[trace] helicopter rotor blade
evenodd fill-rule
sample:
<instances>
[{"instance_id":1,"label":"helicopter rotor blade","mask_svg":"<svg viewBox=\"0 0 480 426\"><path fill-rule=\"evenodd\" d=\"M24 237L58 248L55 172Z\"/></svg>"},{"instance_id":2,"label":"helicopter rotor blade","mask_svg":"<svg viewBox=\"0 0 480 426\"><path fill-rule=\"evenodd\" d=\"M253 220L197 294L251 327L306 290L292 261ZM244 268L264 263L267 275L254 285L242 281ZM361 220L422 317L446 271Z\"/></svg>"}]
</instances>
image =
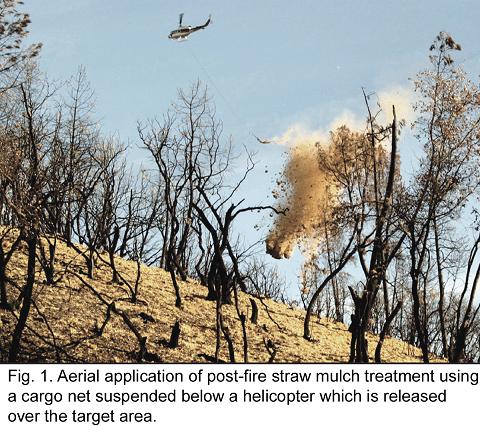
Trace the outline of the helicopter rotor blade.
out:
<instances>
[{"instance_id":1,"label":"helicopter rotor blade","mask_svg":"<svg viewBox=\"0 0 480 426\"><path fill-rule=\"evenodd\" d=\"M184 13L180 13L179 18L179 26L182 26L183 17Z\"/></svg>"}]
</instances>

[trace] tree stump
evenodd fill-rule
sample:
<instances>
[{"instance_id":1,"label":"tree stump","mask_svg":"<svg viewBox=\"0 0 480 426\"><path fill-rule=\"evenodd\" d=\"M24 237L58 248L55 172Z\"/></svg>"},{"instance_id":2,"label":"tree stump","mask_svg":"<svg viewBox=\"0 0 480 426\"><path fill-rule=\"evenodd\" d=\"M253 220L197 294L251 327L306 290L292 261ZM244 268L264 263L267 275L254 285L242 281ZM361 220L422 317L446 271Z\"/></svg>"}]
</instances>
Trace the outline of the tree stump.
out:
<instances>
[{"instance_id":1,"label":"tree stump","mask_svg":"<svg viewBox=\"0 0 480 426\"><path fill-rule=\"evenodd\" d=\"M175 324L172 328L172 331L169 343L169 348L174 349L178 346L181 328L180 330L180 322L178 319Z\"/></svg>"},{"instance_id":2,"label":"tree stump","mask_svg":"<svg viewBox=\"0 0 480 426\"><path fill-rule=\"evenodd\" d=\"M255 300L251 298L250 299L250 300L252 308L252 312L250 320L253 324L257 324L258 318L258 307Z\"/></svg>"}]
</instances>

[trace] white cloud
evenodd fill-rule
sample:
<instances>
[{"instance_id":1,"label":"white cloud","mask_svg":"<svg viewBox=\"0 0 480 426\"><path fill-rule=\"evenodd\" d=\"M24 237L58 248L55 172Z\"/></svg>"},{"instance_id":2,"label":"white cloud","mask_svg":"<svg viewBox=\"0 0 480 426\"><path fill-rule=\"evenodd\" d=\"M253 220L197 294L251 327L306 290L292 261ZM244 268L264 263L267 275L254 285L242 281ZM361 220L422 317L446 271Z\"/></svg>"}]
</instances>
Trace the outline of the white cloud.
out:
<instances>
[{"instance_id":1,"label":"white cloud","mask_svg":"<svg viewBox=\"0 0 480 426\"><path fill-rule=\"evenodd\" d=\"M284 133L271 139L278 144L292 146L302 144L313 144L317 142L325 142L328 140L329 132L336 129L344 124L352 130L363 131L366 127L366 123L365 116L360 116L350 110L345 109L332 120L326 127L313 129L303 122L298 122L290 125ZM415 98L412 90L408 87L398 85L386 88L371 96L370 99L372 111L376 111L378 108L377 101L382 110L378 116L378 118L381 124L386 124L391 122L393 118L392 105L395 105L397 119L412 122L415 118L412 106Z\"/></svg>"},{"instance_id":2,"label":"white cloud","mask_svg":"<svg viewBox=\"0 0 480 426\"><path fill-rule=\"evenodd\" d=\"M398 120L405 120L411 123L415 118L415 114L412 106L415 100L414 93L410 88L403 86L396 86L380 91L378 94L378 99L383 112L383 121L391 122L393 118L392 104L395 106L396 114Z\"/></svg>"}]
</instances>

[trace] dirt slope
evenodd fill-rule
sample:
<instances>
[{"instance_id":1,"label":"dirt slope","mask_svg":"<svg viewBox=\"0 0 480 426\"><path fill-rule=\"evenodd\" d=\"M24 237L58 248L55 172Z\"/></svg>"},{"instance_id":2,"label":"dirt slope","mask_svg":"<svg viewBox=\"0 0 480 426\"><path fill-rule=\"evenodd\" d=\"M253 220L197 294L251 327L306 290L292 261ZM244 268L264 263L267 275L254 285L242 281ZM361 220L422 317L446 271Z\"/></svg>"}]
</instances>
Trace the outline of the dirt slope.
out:
<instances>
[{"instance_id":1,"label":"dirt slope","mask_svg":"<svg viewBox=\"0 0 480 426\"><path fill-rule=\"evenodd\" d=\"M63 276L55 286L44 285L43 274L39 271L34 295L35 307L32 308L22 346L22 361L73 362L135 362L135 354L139 349L138 340L119 315L113 313L101 336L94 332L105 320L107 306L70 271L74 271L95 289L108 302L116 300L115 306L129 317L142 336L147 337L147 349L152 361L175 362L207 362L204 355L213 356L215 349L215 302L205 301L206 289L194 281L180 283L184 306L180 310L174 307L175 298L169 274L158 268L142 267L142 280L139 293L139 301L136 305L129 302L126 287L111 282L111 273L109 267L100 263L94 280L85 279L83 262L79 255L61 243L58 250L57 270ZM270 339L277 347L275 362L348 362L350 335L345 324L314 318L312 326L314 341L308 342L302 338L304 311L269 300L263 300L268 310L257 300L259 311L258 325L248 322L249 362L268 362L269 356L263 339ZM387 339L384 345L383 358L385 362L420 362L420 353L418 349L396 339ZM15 321L13 314L7 311L0 311L0 357L4 362ZM226 320L234 337L237 360L242 360L242 341L240 324L233 306L226 306L225 311ZM23 283L25 278L26 256L16 253L7 273L14 283ZM180 347L170 350L164 343L170 338L171 329L177 318L181 323ZM127 279L133 282L137 266L133 262L117 259L118 268ZM249 317L251 309L248 295L240 294L241 308ZM369 346L372 356L378 339L374 336L369 336ZM18 298L18 291L9 286L9 295L11 300ZM222 360L228 360L226 345L222 340Z\"/></svg>"}]
</instances>

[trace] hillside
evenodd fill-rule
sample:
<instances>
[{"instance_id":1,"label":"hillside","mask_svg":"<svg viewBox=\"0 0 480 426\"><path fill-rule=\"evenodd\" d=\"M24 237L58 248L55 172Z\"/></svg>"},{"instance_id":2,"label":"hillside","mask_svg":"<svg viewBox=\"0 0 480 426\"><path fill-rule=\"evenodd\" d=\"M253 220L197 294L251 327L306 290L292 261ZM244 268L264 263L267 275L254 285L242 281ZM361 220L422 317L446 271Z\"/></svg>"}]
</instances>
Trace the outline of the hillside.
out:
<instances>
[{"instance_id":1,"label":"hillside","mask_svg":"<svg viewBox=\"0 0 480 426\"><path fill-rule=\"evenodd\" d=\"M21 360L27 362L136 362L135 355L139 347L137 338L119 314L112 313L100 337L96 332L105 320L107 306L94 294L94 290L109 303L114 300L118 312L124 312L141 335L145 337L149 360L165 362L206 362L215 353L215 302L205 301L206 289L194 281L180 282L183 305L181 309L175 308L175 298L169 274L158 268L142 266L142 280L139 291L139 301L135 304L129 303L126 287L111 282L111 268L99 262L94 280L88 280L83 273L84 267L82 258L73 250L59 243L57 266L61 279L54 285L46 285L39 268L34 293L34 301L22 342ZM259 316L257 325L248 322L249 362L267 362L269 358L263 339L270 339L278 349L274 362L348 362L350 335L345 324L323 319L314 319L312 326L314 341L308 342L302 338L304 311L265 298L263 305L258 299ZM387 338L383 351L383 360L387 362L419 362L420 351L404 342ZM5 362L11 334L16 321L11 312L0 310L1 328L0 342L1 360ZM237 360L242 360L242 341L241 328L233 306L225 306L225 317L234 339ZM26 257L21 250L14 255L7 272L11 282L22 283L25 278ZM120 273L133 283L137 264L118 258L117 262ZM180 319L181 333L178 347L172 350L166 345L175 321ZM239 294L242 311L250 313L249 295ZM221 360L228 360L226 344L222 339ZM372 357L377 338L369 335L369 345ZM8 286L10 301L18 297L18 291ZM92 287L87 287L81 280Z\"/></svg>"}]
</instances>

